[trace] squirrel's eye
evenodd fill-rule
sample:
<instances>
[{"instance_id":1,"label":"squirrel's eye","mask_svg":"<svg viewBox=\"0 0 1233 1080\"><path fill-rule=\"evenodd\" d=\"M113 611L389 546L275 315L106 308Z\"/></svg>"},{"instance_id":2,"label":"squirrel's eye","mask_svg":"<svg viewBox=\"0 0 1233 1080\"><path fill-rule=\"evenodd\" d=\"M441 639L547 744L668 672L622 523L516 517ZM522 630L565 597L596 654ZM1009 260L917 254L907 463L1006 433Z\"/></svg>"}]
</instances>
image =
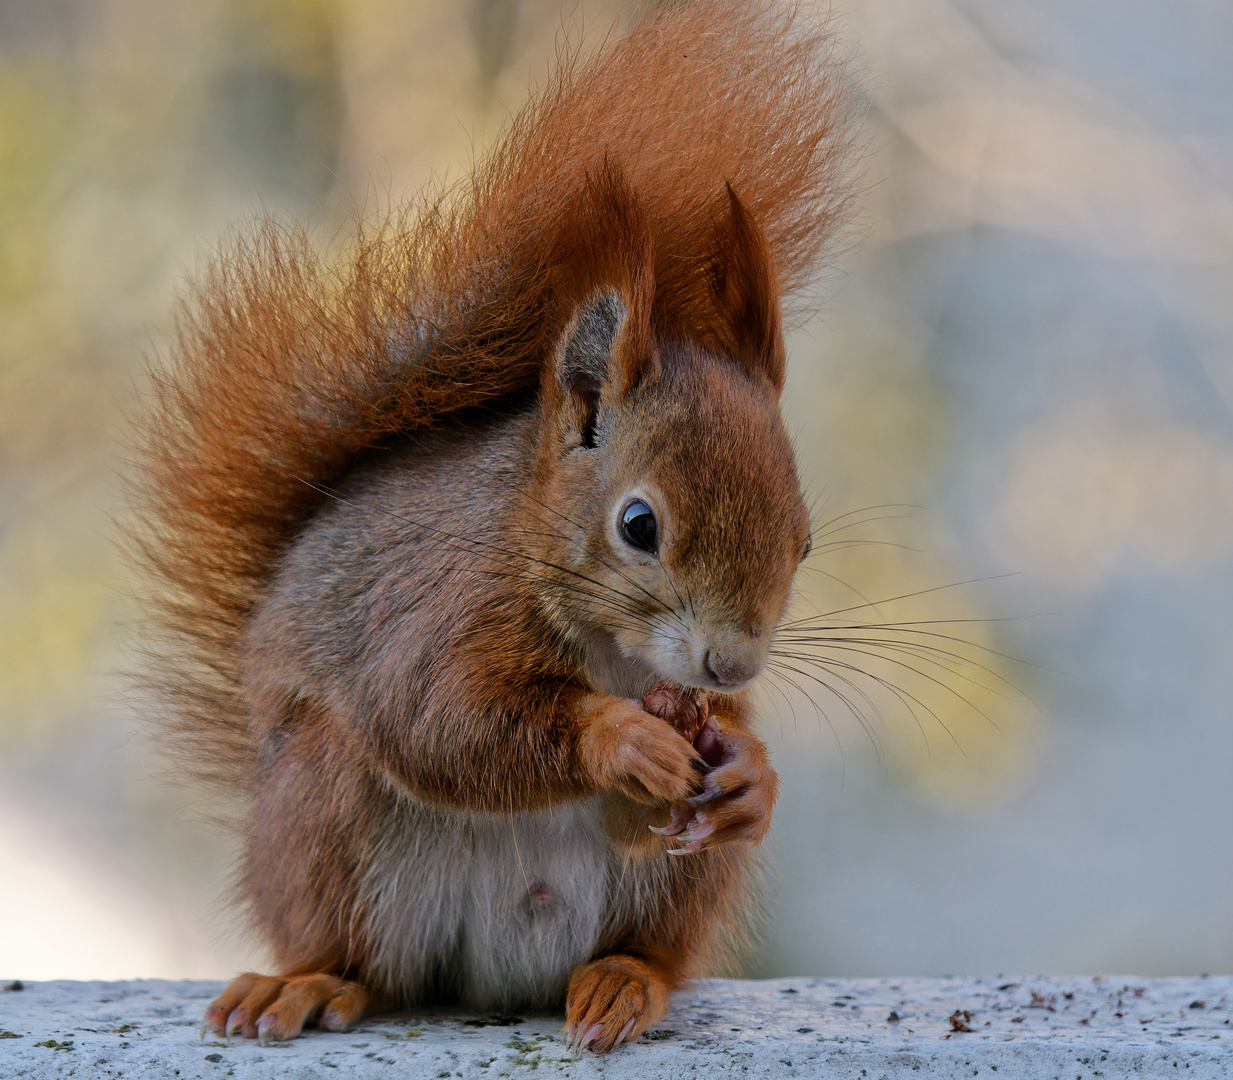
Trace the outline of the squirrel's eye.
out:
<instances>
[{"instance_id":1,"label":"squirrel's eye","mask_svg":"<svg viewBox=\"0 0 1233 1080\"><path fill-rule=\"evenodd\" d=\"M642 500L633 500L623 510L621 518L621 530L623 538L633 547L654 554L658 546L658 530L656 517L650 507Z\"/></svg>"},{"instance_id":2,"label":"squirrel's eye","mask_svg":"<svg viewBox=\"0 0 1233 1080\"><path fill-rule=\"evenodd\" d=\"M812 538L811 536L806 539L801 557L802 561L808 558L812 549Z\"/></svg>"}]
</instances>

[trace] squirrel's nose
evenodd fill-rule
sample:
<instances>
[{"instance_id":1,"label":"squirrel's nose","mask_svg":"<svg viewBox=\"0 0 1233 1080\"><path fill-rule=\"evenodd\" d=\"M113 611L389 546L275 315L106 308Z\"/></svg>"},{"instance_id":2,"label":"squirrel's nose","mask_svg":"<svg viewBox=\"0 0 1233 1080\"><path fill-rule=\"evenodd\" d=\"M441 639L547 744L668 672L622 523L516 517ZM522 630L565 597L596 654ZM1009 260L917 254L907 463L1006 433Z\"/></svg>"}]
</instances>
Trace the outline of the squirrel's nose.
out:
<instances>
[{"instance_id":1,"label":"squirrel's nose","mask_svg":"<svg viewBox=\"0 0 1233 1080\"><path fill-rule=\"evenodd\" d=\"M721 685L731 685L742 684L750 680L756 673L756 668L752 666L722 655L713 650L708 650L705 660L705 667L707 671L716 682Z\"/></svg>"}]
</instances>

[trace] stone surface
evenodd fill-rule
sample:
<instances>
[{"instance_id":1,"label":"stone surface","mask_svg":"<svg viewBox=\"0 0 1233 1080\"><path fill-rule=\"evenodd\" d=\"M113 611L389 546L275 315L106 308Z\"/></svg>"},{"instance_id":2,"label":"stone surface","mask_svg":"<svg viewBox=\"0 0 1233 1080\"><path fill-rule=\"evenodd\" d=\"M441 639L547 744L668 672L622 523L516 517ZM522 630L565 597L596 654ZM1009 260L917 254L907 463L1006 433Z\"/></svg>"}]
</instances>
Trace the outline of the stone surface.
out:
<instances>
[{"instance_id":1,"label":"stone surface","mask_svg":"<svg viewBox=\"0 0 1233 1080\"><path fill-rule=\"evenodd\" d=\"M255 1078L423 1077L495 1080L502 1077L634 1078L736 1076L751 1079L766 1077L916 1078L977 1076L1071 1078L1142 1076L1210 1078L1233 1076L1233 977L1143 979L1108 978L884 979L783 979L760 982L713 980L677 994L669 1016L651 1033L605 1057L567 1052L559 1040L560 1017L476 1017L454 1011L421 1011L375 1018L344 1035L312 1031L292 1043L271 1047L197 1037L201 1014L222 984L207 982L43 982L0 993L0 1077Z\"/></svg>"}]
</instances>

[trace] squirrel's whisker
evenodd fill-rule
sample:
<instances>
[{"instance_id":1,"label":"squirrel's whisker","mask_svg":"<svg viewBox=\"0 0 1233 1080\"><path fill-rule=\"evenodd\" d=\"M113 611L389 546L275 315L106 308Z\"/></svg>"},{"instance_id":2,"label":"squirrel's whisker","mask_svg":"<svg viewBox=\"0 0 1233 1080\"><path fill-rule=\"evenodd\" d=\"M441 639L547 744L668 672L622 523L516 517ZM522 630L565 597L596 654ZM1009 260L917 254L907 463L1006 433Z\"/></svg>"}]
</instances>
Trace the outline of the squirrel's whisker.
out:
<instances>
[{"instance_id":1,"label":"squirrel's whisker","mask_svg":"<svg viewBox=\"0 0 1233 1080\"><path fill-rule=\"evenodd\" d=\"M800 635L776 639L776 645L786 645L797 649L819 647L831 642L850 645L868 645L875 648L905 652L922 658L1001 696L1008 696L1002 692L961 674L963 668L971 668L987 674L1010 690L1018 692L1012 683L992 668L960 653L922 642L868 637L841 637Z\"/></svg>"},{"instance_id":2,"label":"squirrel's whisker","mask_svg":"<svg viewBox=\"0 0 1233 1080\"><path fill-rule=\"evenodd\" d=\"M978 706L949 684L901 659L872 652L853 645L836 644L824 646L818 645L820 651L852 653L869 657L901 668L936 686L961 702L997 729L997 724ZM827 658L802 654L790 654L796 661L824 666L830 662Z\"/></svg>"},{"instance_id":3,"label":"squirrel's whisker","mask_svg":"<svg viewBox=\"0 0 1233 1080\"><path fill-rule=\"evenodd\" d=\"M838 671L828 670L829 674L848 688L854 696L863 700L864 707L859 705L832 683L783 659L776 658L773 662L780 675L808 699L826 720L836 738L837 734L828 714L819 706L814 698L798 683L782 673L789 671L819 685L843 704L863 729L879 761L885 761L880 737L864 709L869 708L878 720L882 721L882 714L876 703L853 681Z\"/></svg>"},{"instance_id":4,"label":"squirrel's whisker","mask_svg":"<svg viewBox=\"0 0 1233 1080\"><path fill-rule=\"evenodd\" d=\"M876 607L969 585L987 582L1017 576L1014 572L979 577L914 591L867 603L832 610L817 616L785 622L781 626L791 626L810 622L814 619L829 619L839 615L871 607ZM953 620L957 622L996 622L1013 620L992 618L988 619ZM942 622L951 620L936 620Z\"/></svg>"}]
</instances>

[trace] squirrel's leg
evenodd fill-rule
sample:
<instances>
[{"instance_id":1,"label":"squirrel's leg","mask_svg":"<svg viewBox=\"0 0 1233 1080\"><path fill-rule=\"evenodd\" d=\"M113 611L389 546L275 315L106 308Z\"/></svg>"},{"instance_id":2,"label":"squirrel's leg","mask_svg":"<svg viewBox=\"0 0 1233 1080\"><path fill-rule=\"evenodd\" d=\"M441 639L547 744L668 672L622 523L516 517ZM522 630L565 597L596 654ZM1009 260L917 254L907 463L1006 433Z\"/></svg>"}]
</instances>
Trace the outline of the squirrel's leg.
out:
<instances>
[{"instance_id":1,"label":"squirrel's leg","mask_svg":"<svg viewBox=\"0 0 1233 1080\"><path fill-rule=\"evenodd\" d=\"M741 938L741 927L752 902L751 887L754 863L751 844L738 844L721 851L704 851L687 859L669 859L661 852L642 866L629 866L631 873L641 873L659 892L649 909L617 913L628 928L589 963L578 966L571 974L567 995L564 1039L574 1047L606 1052L621 1042L632 1041L660 1020L667 1012L670 992L683 987L699 972L714 968L716 959L725 955L728 944Z\"/></svg>"},{"instance_id":2,"label":"squirrel's leg","mask_svg":"<svg viewBox=\"0 0 1233 1080\"><path fill-rule=\"evenodd\" d=\"M742 940L744 922L753 902L753 881L756 875L752 844L736 844L721 850L706 850L685 859L669 859L661 852L639 868L631 863L629 872L642 874L658 893L650 908L615 914L625 923L626 931L602 949L595 959L574 969L568 986L564 1038L572 1046L605 1053L619 1043L634 1040L667 1013L669 993L688 984L697 973L715 969L733 942Z\"/></svg>"},{"instance_id":3,"label":"squirrel's leg","mask_svg":"<svg viewBox=\"0 0 1233 1080\"><path fill-rule=\"evenodd\" d=\"M700 725L686 714L691 710L685 694L651 694L643 705L682 732L697 733L692 743L709 769L701 795L671 805L668 826L652 830L680 845L666 853L691 857L670 862L657 887L668 889L658 912L642 924L653 926L614 944L611 953L573 970L569 983L565 1040L573 1046L603 1052L637 1037L667 1013L669 992L687 983L689 973L740 920L739 911L748 908L753 846L766 835L779 784L762 742L747 731L749 716L744 696L711 699L712 714ZM722 852L705 850L736 842Z\"/></svg>"},{"instance_id":4,"label":"squirrel's leg","mask_svg":"<svg viewBox=\"0 0 1233 1080\"><path fill-rule=\"evenodd\" d=\"M370 993L358 983L323 973L311 973L287 977L269 977L246 973L235 979L207 1010L202 1027L203 1036L207 1028L228 1039L237 1032L248 1038L258 1038L263 1045L270 1041L284 1041L297 1037L305 1025L313 1021L326 1030L344 1031L365 1014L370 1004Z\"/></svg>"},{"instance_id":5,"label":"squirrel's leg","mask_svg":"<svg viewBox=\"0 0 1233 1080\"><path fill-rule=\"evenodd\" d=\"M387 807L360 750L343 726L333 723L324 708L300 698L293 702L276 702L259 712L259 770L255 778L242 883L251 908L271 943L278 966L274 975L247 973L235 979L207 1009L202 1027L228 1038L237 1033L266 1042L292 1039L311 1023L329 1030L344 1030L373 1006L369 989L348 977L364 960L363 942L350 940L346 932L357 910L356 892L359 866L354 853L362 846L373 821L381 820Z\"/></svg>"},{"instance_id":6,"label":"squirrel's leg","mask_svg":"<svg viewBox=\"0 0 1233 1080\"><path fill-rule=\"evenodd\" d=\"M467 687L444 707L435 701L410 723L373 734L378 756L390 774L420 801L462 809L503 812L542 808L596 793L619 792L639 803L657 806L679 801L700 789L704 765L696 750L671 727L643 708L641 703L561 683L521 684L512 679L492 687Z\"/></svg>"}]
</instances>

